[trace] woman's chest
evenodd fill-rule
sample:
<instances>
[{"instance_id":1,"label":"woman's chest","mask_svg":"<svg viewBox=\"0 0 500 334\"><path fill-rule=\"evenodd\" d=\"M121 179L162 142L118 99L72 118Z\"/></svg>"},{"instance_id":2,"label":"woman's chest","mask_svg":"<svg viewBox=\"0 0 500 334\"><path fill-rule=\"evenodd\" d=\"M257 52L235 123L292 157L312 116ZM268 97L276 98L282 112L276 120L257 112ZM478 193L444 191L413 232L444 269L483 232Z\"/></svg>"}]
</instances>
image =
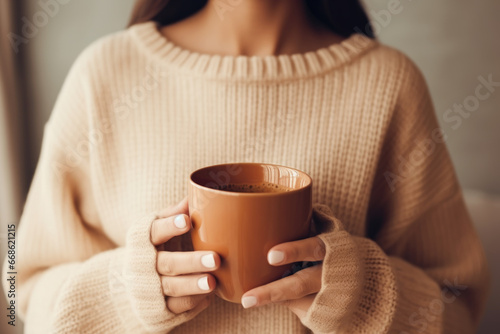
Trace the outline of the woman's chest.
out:
<instances>
[{"instance_id":1,"label":"woman's chest","mask_svg":"<svg viewBox=\"0 0 500 334\"><path fill-rule=\"evenodd\" d=\"M112 180L113 189L101 189L98 200L106 209L102 214L104 225L110 225L109 231L116 231L116 224L130 225L138 214L145 214L173 204L187 195L188 177L193 170L207 165L231 162L267 162L294 167L309 173L313 179L313 201L329 205L340 218L346 220L353 233L362 233L365 210L378 154L378 148L382 139L381 130L383 119L372 114L380 112L371 110L369 104L352 101L340 93L326 94L325 85L331 88L331 83L321 81L269 86L216 85L202 86L188 80L177 87L168 99L147 98L124 118L114 120L114 130L105 137L101 149L96 151L96 162L113 162L94 169L96 180ZM124 234L115 237L123 243Z\"/></svg>"}]
</instances>

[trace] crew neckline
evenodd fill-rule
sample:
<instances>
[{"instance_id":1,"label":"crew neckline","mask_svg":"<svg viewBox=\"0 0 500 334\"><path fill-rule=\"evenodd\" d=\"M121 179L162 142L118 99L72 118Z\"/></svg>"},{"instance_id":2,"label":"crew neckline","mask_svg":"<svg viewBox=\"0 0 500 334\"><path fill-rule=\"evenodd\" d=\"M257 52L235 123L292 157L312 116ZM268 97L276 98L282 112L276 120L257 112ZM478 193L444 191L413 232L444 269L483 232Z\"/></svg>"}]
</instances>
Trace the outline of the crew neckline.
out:
<instances>
[{"instance_id":1,"label":"crew neckline","mask_svg":"<svg viewBox=\"0 0 500 334\"><path fill-rule=\"evenodd\" d=\"M292 54L260 56L204 54L186 49L177 45L168 39L160 32L158 22L149 21L131 26L129 29L142 50L152 56L169 70L215 79L219 78L227 80L280 80L300 78L319 75L347 64L365 53L377 45L377 41L358 33L353 34L341 42L309 52Z\"/></svg>"}]
</instances>

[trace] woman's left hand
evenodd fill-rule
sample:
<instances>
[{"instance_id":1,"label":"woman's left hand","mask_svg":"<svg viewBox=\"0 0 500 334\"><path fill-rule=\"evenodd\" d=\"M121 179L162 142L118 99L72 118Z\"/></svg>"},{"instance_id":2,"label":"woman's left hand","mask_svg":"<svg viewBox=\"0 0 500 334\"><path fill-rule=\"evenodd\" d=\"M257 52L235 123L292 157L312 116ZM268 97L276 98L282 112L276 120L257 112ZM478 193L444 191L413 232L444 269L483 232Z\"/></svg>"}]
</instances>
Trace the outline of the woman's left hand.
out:
<instances>
[{"instance_id":1,"label":"woman's left hand","mask_svg":"<svg viewBox=\"0 0 500 334\"><path fill-rule=\"evenodd\" d=\"M305 316L322 284L322 263L303 269L291 275L248 291L242 297L242 305L246 308L265 305L271 303L276 303L285 305L301 319ZM315 236L301 240L279 244L271 248L268 254L268 262L272 265L282 265L296 262L307 261L322 261L325 256L325 244L319 237Z\"/></svg>"}]
</instances>

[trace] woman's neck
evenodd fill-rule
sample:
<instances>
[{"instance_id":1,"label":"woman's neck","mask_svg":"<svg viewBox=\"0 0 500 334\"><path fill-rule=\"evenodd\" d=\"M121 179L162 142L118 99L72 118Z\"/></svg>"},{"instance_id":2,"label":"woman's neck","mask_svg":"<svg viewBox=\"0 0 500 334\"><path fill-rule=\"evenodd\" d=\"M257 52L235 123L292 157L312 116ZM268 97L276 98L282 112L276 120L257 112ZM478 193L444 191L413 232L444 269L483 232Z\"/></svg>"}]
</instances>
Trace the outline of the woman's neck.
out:
<instances>
[{"instance_id":1,"label":"woman's neck","mask_svg":"<svg viewBox=\"0 0 500 334\"><path fill-rule=\"evenodd\" d=\"M343 38L316 24L309 16L303 0L209 0L207 5L197 13L186 19L171 25L162 28L162 33L175 44L192 51L208 54L237 55L254 55L258 56L303 53L340 42Z\"/></svg>"}]
</instances>

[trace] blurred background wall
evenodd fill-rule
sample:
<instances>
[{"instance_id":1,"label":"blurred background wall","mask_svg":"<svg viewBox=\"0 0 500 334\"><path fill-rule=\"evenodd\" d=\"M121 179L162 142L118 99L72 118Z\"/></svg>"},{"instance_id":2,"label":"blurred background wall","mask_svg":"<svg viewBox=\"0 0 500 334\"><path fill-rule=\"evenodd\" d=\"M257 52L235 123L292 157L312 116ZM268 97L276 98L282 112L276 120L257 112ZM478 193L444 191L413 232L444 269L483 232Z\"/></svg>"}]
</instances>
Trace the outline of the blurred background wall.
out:
<instances>
[{"instance_id":1,"label":"blurred background wall","mask_svg":"<svg viewBox=\"0 0 500 334\"><path fill-rule=\"evenodd\" d=\"M500 248L495 238L500 235L500 87L496 87L489 97L475 106L471 105L480 76L500 83L500 43L498 37L500 30L500 0L467 1L463 0L443 0L434 2L421 0L365 0L366 7L381 41L403 51L413 59L421 69L428 82L441 126L448 136L447 142L461 183L465 191L468 204L489 258L493 277L493 295L490 299L480 333L492 333L500 326L499 315L500 285L496 284L500 277L496 262L500 257ZM29 121L20 127L25 144L24 154L19 151L25 172L21 187L20 201L23 201L37 161L41 143L43 126L49 116L62 83L71 65L77 56L89 43L102 36L124 28L134 0L65 0L56 13L27 43L20 46L20 51L16 56L21 63L20 72L22 89L21 114ZM31 20L36 13L42 10L41 4L51 0L15 0L18 10L12 21L20 27L24 18ZM473 111L460 114L453 110L454 105L465 104ZM1 320L0 333L16 333L9 327L4 328L6 321ZM0 253L3 257L5 252L4 237ZM2 228L8 223L3 217ZM3 298L0 307L4 309ZM22 327L15 327L20 332Z\"/></svg>"}]
</instances>

